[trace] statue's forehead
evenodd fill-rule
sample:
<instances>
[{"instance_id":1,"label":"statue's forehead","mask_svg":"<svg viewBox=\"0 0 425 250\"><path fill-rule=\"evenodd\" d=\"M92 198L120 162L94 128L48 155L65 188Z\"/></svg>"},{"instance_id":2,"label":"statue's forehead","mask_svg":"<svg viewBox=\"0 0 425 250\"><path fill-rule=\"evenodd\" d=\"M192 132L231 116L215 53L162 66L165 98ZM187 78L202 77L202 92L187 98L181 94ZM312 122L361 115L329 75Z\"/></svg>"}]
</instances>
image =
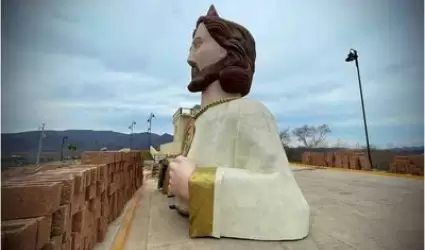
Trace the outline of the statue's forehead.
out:
<instances>
[{"instance_id":1,"label":"statue's forehead","mask_svg":"<svg viewBox=\"0 0 425 250\"><path fill-rule=\"evenodd\" d=\"M198 38L197 37L204 39L203 40L212 38L207 29L204 23L200 23L196 29L195 31L194 38Z\"/></svg>"}]
</instances>

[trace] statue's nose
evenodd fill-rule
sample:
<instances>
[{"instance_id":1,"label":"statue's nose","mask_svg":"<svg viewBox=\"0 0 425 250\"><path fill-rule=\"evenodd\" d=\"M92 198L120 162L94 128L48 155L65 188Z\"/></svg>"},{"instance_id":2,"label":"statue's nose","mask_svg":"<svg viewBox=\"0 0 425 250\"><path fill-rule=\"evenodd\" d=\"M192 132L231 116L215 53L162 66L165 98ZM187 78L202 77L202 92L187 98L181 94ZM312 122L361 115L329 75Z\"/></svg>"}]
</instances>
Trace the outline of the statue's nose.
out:
<instances>
[{"instance_id":1,"label":"statue's nose","mask_svg":"<svg viewBox=\"0 0 425 250\"><path fill-rule=\"evenodd\" d=\"M192 68L195 67L196 67L196 62L195 64L194 60L191 59L189 55L189 59L188 57L187 62Z\"/></svg>"}]
</instances>

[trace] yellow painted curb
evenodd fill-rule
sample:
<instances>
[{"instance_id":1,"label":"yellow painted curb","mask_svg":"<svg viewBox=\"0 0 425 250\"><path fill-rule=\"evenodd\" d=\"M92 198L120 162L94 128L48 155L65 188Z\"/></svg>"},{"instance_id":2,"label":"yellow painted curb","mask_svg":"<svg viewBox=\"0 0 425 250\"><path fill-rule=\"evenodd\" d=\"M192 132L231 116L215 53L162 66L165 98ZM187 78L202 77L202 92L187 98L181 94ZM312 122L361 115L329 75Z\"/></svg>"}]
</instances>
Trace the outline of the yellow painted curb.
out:
<instances>
[{"instance_id":1,"label":"yellow painted curb","mask_svg":"<svg viewBox=\"0 0 425 250\"><path fill-rule=\"evenodd\" d=\"M293 162L289 163L297 167L313 167L323 169L338 171L351 172L367 174L373 175L386 176L391 177L406 178L411 179L424 180L425 178L424 176L420 176L408 174L391 173L382 171L372 171L362 170L348 169L344 168L332 167L316 166L298 163L291 163Z\"/></svg>"},{"instance_id":2,"label":"yellow painted curb","mask_svg":"<svg viewBox=\"0 0 425 250\"><path fill-rule=\"evenodd\" d=\"M113 250L120 250L124 249L125 244L128 233L132 223L135 212L140 200L141 196L137 191L136 194L130 208L129 208L124 216L123 221L118 232L115 237L111 247L110 249Z\"/></svg>"}]
</instances>

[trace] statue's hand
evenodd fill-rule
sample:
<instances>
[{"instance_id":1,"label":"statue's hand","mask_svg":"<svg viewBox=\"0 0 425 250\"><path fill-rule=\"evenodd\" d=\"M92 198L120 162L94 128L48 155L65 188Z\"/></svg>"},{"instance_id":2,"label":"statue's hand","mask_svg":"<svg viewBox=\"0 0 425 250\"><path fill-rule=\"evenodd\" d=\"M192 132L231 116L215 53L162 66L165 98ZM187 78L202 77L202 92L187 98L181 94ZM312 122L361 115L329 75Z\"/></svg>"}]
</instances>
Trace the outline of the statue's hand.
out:
<instances>
[{"instance_id":1,"label":"statue's hand","mask_svg":"<svg viewBox=\"0 0 425 250\"><path fill-rule=\"evenodd\" d=\"M190 199L189 198L189 189L188 185L190 177L195 169L195 165L192 161L187 158L183 156L178 156L170 162L169 169L170 167L169 189L172 194L177 195L186 200Z\"/></svg>"}]
</instances>

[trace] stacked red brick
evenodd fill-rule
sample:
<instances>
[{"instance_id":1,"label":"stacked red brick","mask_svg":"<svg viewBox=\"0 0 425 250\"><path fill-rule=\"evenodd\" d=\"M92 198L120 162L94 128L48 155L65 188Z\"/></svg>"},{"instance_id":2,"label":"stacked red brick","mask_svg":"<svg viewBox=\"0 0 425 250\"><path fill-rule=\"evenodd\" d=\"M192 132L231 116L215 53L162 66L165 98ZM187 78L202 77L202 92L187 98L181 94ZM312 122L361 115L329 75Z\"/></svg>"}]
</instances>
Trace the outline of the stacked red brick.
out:
<instances>
[{"instance_id":1,"label":"stacked red brick","mask_svg":"<svg viewBox=\"0 0 425 250\"><path fill-rule=\"evenodd\" d=\"M109 223L119 215L126 201L130 199L136 190L142 185L143 179L142 161L140 152L134 151L129 153L113 152L89 152L83 153L83 164L65 166L61 165L54 169L47 170L31 175L16 177L7 180L2 183L2 236L1 249L20 249L65 250L72 249L78 250L93 249L96 242L102 241Z\"/></svg>"},{"instance_id":2,"label":"stacked red brick","mask_svg":"<svg viewBox=\"0 0 425 250\"><path fill-rule=\"evenodd\" d=\"M415 175L419 175L423 176L424 174L424 155L412 155L408 156L395 156L391 164L390 165L389 172L394 173L405 173Z\"/></svg>"},{"instance_id":3,"label":"stacked red brick","mask_svg":"<svg viewBox=\"0 0 425 250\"><path fill-rule=\"evenodd\" d=\"M371 168L369 162L365 153L360 151L338 151L334 152L304 152L302 155L302 163L309 165L331 167L336 167L349 169L366 170L370 170Z\"/></svg>"}]
</instances>

